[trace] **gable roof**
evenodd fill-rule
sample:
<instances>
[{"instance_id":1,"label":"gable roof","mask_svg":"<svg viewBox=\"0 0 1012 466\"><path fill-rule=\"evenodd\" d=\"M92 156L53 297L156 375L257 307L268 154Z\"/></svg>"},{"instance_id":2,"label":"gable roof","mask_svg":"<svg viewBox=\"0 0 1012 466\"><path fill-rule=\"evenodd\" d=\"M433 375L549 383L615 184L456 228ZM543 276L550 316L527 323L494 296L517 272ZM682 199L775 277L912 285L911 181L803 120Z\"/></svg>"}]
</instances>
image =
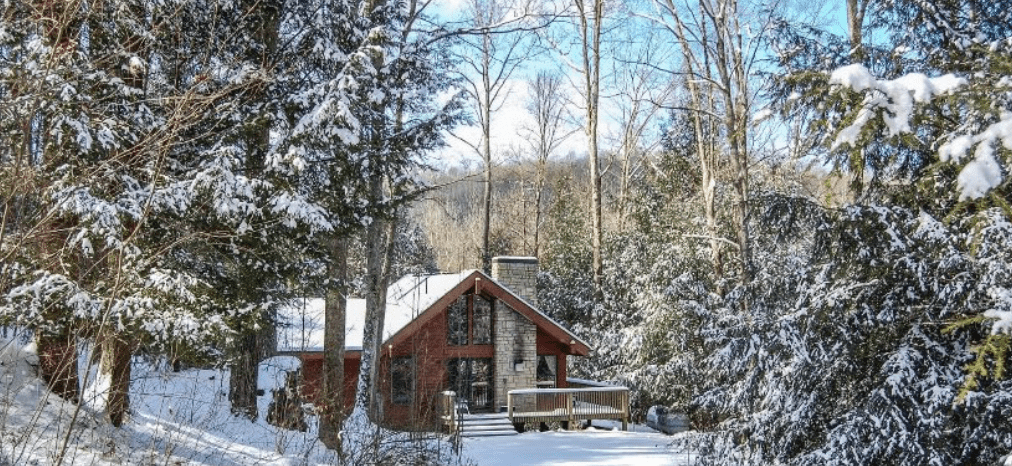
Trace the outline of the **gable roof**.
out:
<instances>
[{"instance_id":1,"label":"gable roof","mask_svg":"<svg viewBox=\"0 0 1012 466\"><path fill-rule=\"evenodd\" d=\"M533 322L552 336L569 345L574 354L585 355L589 353L589 345L560 324L546 315L528 302L479 270L468 270L458 273L421 275L406 275L388 287L383 340L385 344L404 338L414 329L439 314L441 310L466 291L472 288L484 290L501 300ZM281 352L323 352L324 316L325 301L321 298L308 298L279 309L279 324L277 334L277 349ZM345 351L361 351L363 332L365 320L365 299L348 299L346 312Z\"/></svg>"}]
</instances>

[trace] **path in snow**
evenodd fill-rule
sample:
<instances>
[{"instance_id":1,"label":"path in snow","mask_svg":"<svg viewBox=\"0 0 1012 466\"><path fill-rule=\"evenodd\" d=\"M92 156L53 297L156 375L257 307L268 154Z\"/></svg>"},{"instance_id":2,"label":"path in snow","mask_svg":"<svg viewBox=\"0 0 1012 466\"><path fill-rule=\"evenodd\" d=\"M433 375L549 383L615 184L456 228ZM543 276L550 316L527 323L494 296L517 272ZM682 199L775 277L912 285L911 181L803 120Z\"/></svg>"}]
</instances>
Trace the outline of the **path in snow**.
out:
<instances>
[{"instance_id":1,"label":"path in snow","mask_svg":"<svg viewBox=\"0 0 1012 466\"><path fill-rule=\"evenodd\" d=\"M657 433L588 430L576 431L531 432L513 436L464 439L464 452L479 466L569 466L581 465L634 466L681 466L690 464L691 457L687 454L666 448L673 438Z\"/></svg>"}]
</instances>

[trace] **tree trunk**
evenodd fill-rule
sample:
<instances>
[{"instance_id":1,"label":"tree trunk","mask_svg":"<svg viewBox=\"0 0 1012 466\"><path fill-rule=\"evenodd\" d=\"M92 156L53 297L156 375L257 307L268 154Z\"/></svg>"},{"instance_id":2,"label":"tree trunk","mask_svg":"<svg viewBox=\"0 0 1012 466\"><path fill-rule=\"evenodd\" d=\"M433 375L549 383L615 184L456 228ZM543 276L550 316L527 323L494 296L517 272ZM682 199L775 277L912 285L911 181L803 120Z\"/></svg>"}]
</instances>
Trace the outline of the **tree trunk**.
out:
<instances>
[{"instance_id":1,"label":"tree trunk","mask_svg":"<svg viewBox=\"0 0 1012 466\"><path fill-rule=\"evenodd\" d=\"M256 331L248 329L241 332L237 337L232 348L233 360L230 366L229 393L232 414L245 417L254 422L258 418L257 399L258 359L257 355L260 350Z\"/></svg>"},{"instance_id":2,"label":"tree trunk","mask_svg":"<svg viewBox=\"0 0 1012 466\"><path fill-rule=\"evenodd\" d=\"M565 110L560 90L562 80L556 75L540 72L534 79L528 82L528 92L531 98L527 108L534 121L535 127L531 145L536 155L535 191L534 253L535 257L541 257L542 241L541 229L544 216L544 192L547 181L548 160L552 153L566 136L560 136L559 133Z\"/></svg>"},{"instance_id":3,"label":"tree trunk","mask_svg":"<svg viewBox=\"0 0 1012 466\"><path fill-rule=\"evenodd\" d=\"M380 294L384 291L380 289L383 244L382 237L382 222L375 218L367 229L366 246L367 250L366 303L366 319L363 331L363 345L361 357L359 377L356 394L356 405L365 408L370 417L374 417L376 408L374 372L372 365L378 364L380 347L376 344L382 331L383 309L380 308Z\"/></svg>"},{"instance_id":4,"label":"tree trunk","mask_svg":"<svg viewBox=\"0 0 1012 466\"><path fill-rule=\"evenodd\" d=\"M102 379L108 380L109 384L107 395L106 415L110 423L115 427L120 427L126 419L130 404L129 393L133 345L127 336L108 328L103 330L98 342L101 351L99 372Z\"/></svg>"},{"instance_id":5,"label":"tree trunk","mask_svg":"<svg viewBox=\"0 0 1012 466\"><path fill-rule=\"evenodd\" d=\"M331 261L328 269L328 277L329 281L326 294L324 341L324 359L322 396L318 402L321 409L319 436L322 443L328 448L339 451L341 444L339 433L344 415L344 357L347 295L346 291L348 260L348 243L346 238L340 237L335 234L326 240Z\"/></svg>"},{"instance_id":6,"label":"tree trunk","mask_svg":"<svg viewBox=\"0 0 1012 466\"><path fill-rule=\"evenodd\" d=\"M584 88L586 102L586 132L588 147L588 156L592 196L591 202L592 232L592 266L595 302L603 301L603 258L602 253L603 241L601 177L598 149L598 137L600 70L600 49L603 8L603 0L592 0L592 11L588 12L582 0L577 0L576 4L579 14L582 49Z\"/></svg>"},{"instance_id":7,"label":"tree trunk","mask_svg":"<svg viewBox=\"0 0 1012 466\"><path fill-rule=\"evenodd\" d=\"M397 221L393 218L381 224L386 230L384 235L383 228L377 228L380 235L377 239L377 247L379 248L378 265L374 271L370 266L370 274L369 281L375 283L375 293L370 293L376 301L375 330L372 335L370 346L372 350L373 362L369 367L371 384L369 388L370 413L377 422L384 417L379 389L383 336L383 330L385 326L385 313L387 298L387 289L389 282L391 263ZM378 273L376 279L371 278L373 273Z\"/></svg>"},{"instance_id":8,"label":"tree trunk","mask_svg":"<svg viewBox=\"0 0 1012 466\"><path fill-rule=\"evenodd\" d=\"M491 273L490 229L492 198L492 176L490 140L490 122L486 119L490 117L490 113L487 104L484 109L486 121L483 127L483 145L482 149L484 158L483 195L482 201L483 209L482 258L482 270L487 274Z\"/></svg>"},{"instance_id":9,"label":"tree trunk","mask_svg":"<svg viewBox=\"0 0 1012 466\"><path fill-rule=\"evenodd\" d=\"M863 62L866 56L863 46L863 23L868 0L846 0L846 4L849 39L851 48L850 61L855 64ZM852 176L850 189L856 200L865 190L864 172L865 168L865 152L863 148L853 148L850 155L850 168Z\"/></svg>"},{"instance_id":10,"label":"tree trunk","mask_svg":"<svg viewBox=\"0 0 1012 466\"><path fill-rule=\"evenodd\" d=\"M371 420L378 421L378 382L377 378L380 349L385 316L384 301L386 291L383 282L383 271L385 246L384 231L385 222L380 216L387 207L382 204L385 198L384 188L386 180L382 171L378 169L386 123L382 104L374 102L368 124L369 132L369 146L366 150L375 151L371 156L374 160L367 175L369 180L368 197L370 205L374 210L371 221L366 228L366 312L363 333L363 347L361 352L360 367L356 393L355 409L364 409ZM374 49L370 58L375 69L382 69L384 61L383 52Z\"/></svg>"},{"instance_id":11,"label":"tree trunk","mask_svg":"<svg viewBox=\"0 0 1012 466\"><path fill-rule=\"evenodd\" d=\"M860 63L865 57L863 46L863 25L864 17L868 1L866 0L846 0L846 5L849 39L851 47L851 63Z\"/></svg>"},{"instance_id":12,"label":"tree trunk","mask_svg":"<svg viewBox=\"0 0 1012 466\"><path fill-rule=\"evenodd\" d=\"M36 331L36 342L39 359L39 375L46 383L50 391L64 399L77 403L80 399L76 337L72 331L65 329L60 333L53 335L40 331Z\"/></svg>"},{"instance_id":13,"label":"tree trunk","mask_svg":"<svg viewBox=\"0 0 1012 466\"><path fill-rule=\"evenodd\" d=\"M273 320L259 315L258 322L261 330L241 329L233 346L232 361L230 366L229 397L232 413L255 421L258 417L257 397L260 361L274 352L276 335L273 326ZM277 0L250 2L247 7L252 27L256 28L254 36L262 47L250 47L247 59L251 64L269 72L272 68L278 45L281 3ZM258 114L250 124L249 131L243 136L249 147L246 154L245 166L249 177L258 177L264 170L266 156L270 148L270 135L271 123L269 114ZM249 98L255 103L266 98L266 88L260 87ZM255 287L259 285L254 283L248 286Z\"/></svg>"},{"instance_id":14,"label":"tree trunk","mask_svg":"<svg viewBox=\"0 0 1012 466\"><path fill-rule=\"evenodd\" d=\"M711 260L716 280L722 278L724 273L722 247L720 241L715 202L716 194L716 167L717 161L715 148L707 140L708 115L713 113L712 97L708 93L705 99L699 83L696 78L693 53L686 36L683 23L676 17L676 26L675 30L681 45L688 78L687 83L693 111L691 113L695 134L695 145L701 169L701 192L704 204L704 212L707 222L707 230L711 251ZM699 70L708 74L708 70Z\"/></svg>"},{"instance_id":15,"label":"tree trunk","mask_svg":"<svg viewBox=\"0 0 1012 466\"><path fill-rule=\"evenodd\" d=\"M534 237L534 257L541 258L541 242L540 233L543 213L542 210L542 194L544 189L546 174L546 170L545 163L540 159L537 164L537 170L535 188L535 214L534 229L533 233Z\"/></svg>"},{"instance_id":16,"label":"tree trunk","mask_svg":"<svg viewBox=\"0 0 1012 466\"><path fill-rule=\"evenodd\" d=\"M714 29L716 59L714 63L721 83L720 90L723 102L724 125L728 140L728 149L734 172L733 186L736 196L733 214L741 271L740 282L746 287L750 286L753 270L749 224L750 220L749 163L749 153L747 133L749 106L748 85L742 53L741 32L737 17L738 13L736 0L723 0L717 3L718 10L704 9L714 25Z\"/></svg>"}]
</instances>

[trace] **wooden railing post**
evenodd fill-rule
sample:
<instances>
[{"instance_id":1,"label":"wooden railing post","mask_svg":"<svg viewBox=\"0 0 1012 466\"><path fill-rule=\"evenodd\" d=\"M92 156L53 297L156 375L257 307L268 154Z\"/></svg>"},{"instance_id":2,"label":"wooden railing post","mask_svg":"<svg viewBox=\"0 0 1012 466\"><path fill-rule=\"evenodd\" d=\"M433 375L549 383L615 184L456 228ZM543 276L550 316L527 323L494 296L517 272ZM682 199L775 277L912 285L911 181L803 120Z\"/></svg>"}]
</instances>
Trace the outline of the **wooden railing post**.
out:
<instances>
[{"instance_id":1,"label":"wooden railing post","mask_svg":"<svg viewBox=\"0 0 1012 466\"><path fill-rule=\"evenodd\" d=\"M630 410L629 393L628 388L622 392L622 396L620 398L622 401L622 410L623 414L622 423L622 427L623 431L628 431L628 427L630 416Z\"/></svg>"},{"instance_id":2,"label":"wooden railing post","mask_svg":"<svg viewBox=\"0 0 1012 466\"><path fill-rule=\"evenodd\" d=\"M571 430L575 429L576 418L575 415L575 403L574 394L570 392L566 394L566 401L568 412L568 423L567 430Z\"/></svg>"},{"instance_id":3,"label":"wooden railing post","mask_svg":"<svg viewBox=\"0 0 1012 466\"><path fill-rule=\"evenodd\" d=\"M458 415L456 407L456 394L452 391L444 391L442 394L442 405L444 417L448 424L448 430L450 435L454 435L457 434Z\"/></svg>"}]
</instances>

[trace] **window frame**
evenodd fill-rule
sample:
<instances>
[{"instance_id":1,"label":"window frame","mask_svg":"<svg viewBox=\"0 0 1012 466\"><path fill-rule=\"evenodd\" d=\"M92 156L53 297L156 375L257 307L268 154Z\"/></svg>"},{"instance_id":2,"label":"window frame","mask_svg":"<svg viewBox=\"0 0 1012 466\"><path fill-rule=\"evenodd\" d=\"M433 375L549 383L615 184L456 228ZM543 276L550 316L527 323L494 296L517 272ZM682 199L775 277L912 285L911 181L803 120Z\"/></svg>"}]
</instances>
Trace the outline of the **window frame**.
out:
<instances>
[{"instance_id":1,"label":"window frame","mask_svg":"<svg viewBox=\"0 0 1012 466\"><path fill-rule=\"evenodd\" d=\"M489 345L493 344L494 338L494 331L493 327L494 323L494 299L489 299L477 294L473 294L471 300L471 326L472 330L470 343L473 345ZM487 303L487 334L481 335L487 338L480 341L478 339L478 326L477 311L479 302Z\"/></svg>"},{"instance_id":2,"label":"window frame","mask_svg":"<svg viewBox=\"0 0 1012 466\"><path fill-rule=\"evenodd\" d=\"M393 405L411 405L414 399L415 385L416 380L414 358L413 354L404 356L398 356L390 358L390 400ZM401 373L406 379L406 383L398 383L398 373ZM404 390L404 393L399 393L399 389Z\"/></svg>"},{"instance_id":3,"label":"window frame","mask_svg":"<svg viewBox=\"0 0 1012 466\"><path fill-rule=\"evenodd\" d=\"M453 347L472 346L489 346L494 344L495 334L495 308L499 300L492 297L487 297L474 293L467 293L460 296L445 308L446 316L446 344ZM482 333L484 338L479 341L476 337L477 328L476 311L479 300L487 304L487 334ZM463 313L460 312L460 307L463 302ZM462 317L464 321L454 322ZM466 320L466 329L464 324Z\"/></svg>"},{"instance_id":4,"label":"window frame","mask_svg":"<svg viewBox=\"0 0 1012 466\"><path fill-rule=\"evenodd\" d=\"M535 370L535 385L539 388L554 388L557 386L558 378L558 363L559 357L555 354L537 354L537 364ZM551 372L551 380L541 378L540 369L541 363L544 359L545 365Z\"/></svg>"},{"instance_id":5,"label":"window frame","mask_svg":"<svg viewBox=\"0 0 1012 466\"><path fill-rule=\"evenodd\" d=\"M468 296L463 294L446 307L446 331L447 335L446 342L447 346L465 346L469 344L470 338L470 308ZM455 322L455 318L460 318L459 306L463 301L463 322Z\"/></svg>"}]
</instances>

